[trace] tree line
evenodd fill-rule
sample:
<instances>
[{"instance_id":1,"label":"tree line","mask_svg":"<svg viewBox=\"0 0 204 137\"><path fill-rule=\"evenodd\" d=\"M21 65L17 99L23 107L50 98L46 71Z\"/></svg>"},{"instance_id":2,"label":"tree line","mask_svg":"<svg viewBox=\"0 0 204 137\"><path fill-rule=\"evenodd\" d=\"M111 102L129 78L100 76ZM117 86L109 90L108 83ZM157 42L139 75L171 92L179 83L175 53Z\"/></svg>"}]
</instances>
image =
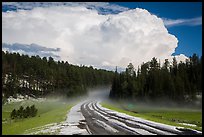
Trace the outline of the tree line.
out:
<instances>
[{"instance_id":1,"label":"tree line","mask_svg":"<svg viewBox=\"0 0 204 137\"><path fill-rule=\"evenodd\" d=\"M24 107L23 106L19 106L21 107L17 110L15 109L14 108L10 114L10 118L13 119L21 118L19 119L24 118L35 117L37 115L37 111L38 111L35 107L35 105L30 106L32 107L27 106L24 110Z\"/></svg>"},{"instance_id":2,"label":"tree line","mask_svg":"<svg viewBox=\"0 0 204 137\"><path fill-rule=\"evenodd\" d=\"M136 100L151 99L151 100L163 98L169 99L178 102L189 102L193 101L198 93L202 93L202 55L200 58L195 54L191 55L185 62L178 62L174 56L172 64L166 59L162 66L155 57L150 61L142 64L137 70L137 73L134 68L131 62L127 67L125 72L118 73L116 68L113 80L112 85L110 92L109 97L113 99L131 99Z\"/></svg>"},{"instance_id":3,"label":"tree line","mask_svg":"<svg viewBox=\"0 0 204 137\"><path fill-rule=\"evenodd\" d=\"M71 96L75 96L83 94L86 94L87 87L92 87L98 85L102 85L111 84L112 79L114 74L114 72L101 69L97 69L90 66L85 66L83 65L79 66L70 64L66 61L67 62L61 61L54 61L53 57L45 58L47 57L40 58L37 54L37 56L20 55L19 53L11 53L2 51L2 94L4 98L8 98L10 96L14 96L14 98L17 94L28 95L33 95L37 97L55 93L59 94L63 94L69 97Z\"/></svg>"}]
</instances>

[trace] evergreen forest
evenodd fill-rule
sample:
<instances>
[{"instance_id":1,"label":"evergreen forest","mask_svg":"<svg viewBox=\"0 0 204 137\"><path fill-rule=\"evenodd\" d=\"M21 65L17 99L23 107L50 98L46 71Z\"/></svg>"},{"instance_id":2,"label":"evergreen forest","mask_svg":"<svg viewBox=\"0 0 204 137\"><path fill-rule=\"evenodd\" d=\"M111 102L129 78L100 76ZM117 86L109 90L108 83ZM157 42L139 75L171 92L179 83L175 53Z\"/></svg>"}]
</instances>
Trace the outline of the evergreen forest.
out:
<instances>
[{"instance_id":1,"label":"evergreen forest","mask_svg":"<svg viewBox=\"0 0 204 137\"><path fill-rule=\"evenodd\" d=\"M18 94L25 95L29 95L35 97L42 97L51 94L60 94L65 95L68 97L83 95L87 93L87 88L92 87L99 85L104 85L111 84L114 72L101 69L97 69L90 66L79 66L70 64L66 61L67 62L61 61L56 61L51 57L48 58L44 57L42 58L37 55L37 56L20 55L19 53L11 53L2 51L2 94L3 98L7 98L10 96L14 96L14 97Z\"/></svg>"},{"instance_id":2,"label":"evergreen forest","mask_svg":"<svg viewBox=\"0 0 204 137\"><path fill-rule=\"evenodd\" d=\"M154 56L151 61L144 63L139 67L135 73L135 69L132 63L128 65L125 72L118 73L116 69L111 89L109 96L113 99L126 99L139 100L143 101L146 100L167 99L178 103L191 102L195 100L197 94L202 94L202 55L200 58L195 54L191 55L185 62L178 62L174 56L172 63L167 59L162 65Z\"/></svg>"}]
</instances>

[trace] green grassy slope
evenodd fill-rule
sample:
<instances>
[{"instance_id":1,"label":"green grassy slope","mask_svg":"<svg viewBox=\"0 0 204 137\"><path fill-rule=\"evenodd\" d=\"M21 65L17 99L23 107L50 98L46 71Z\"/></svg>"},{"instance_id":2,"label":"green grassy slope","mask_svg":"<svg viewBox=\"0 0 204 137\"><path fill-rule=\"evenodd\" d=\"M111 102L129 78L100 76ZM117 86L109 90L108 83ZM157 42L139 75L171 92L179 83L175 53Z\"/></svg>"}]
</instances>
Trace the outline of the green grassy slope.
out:
<instances>
[{"instance_id":1,"label":"green grassy slope","mask_svg":"<svg viewBox=\"0 0 204 137\"><path fill-rule=\"evenodd\" d=\"M69 110L73 104L69 104L65 102L55 101L57 100L48 101L48 100L40 102L34 101L32 101L28 100L30 101L24 101L10 104L4 105L3 104L2 111L2 133L3 135L10 134L23 134L26 130L37 127L52 123L57 123L65 120L66 119L66 115ZM21 105L25 107L26 106L34 104L38 110L38 113L36 117L29 118L16 120L10 120L9 115L10 117L10 113L14 108L18 109L20 106Z\"/></svg>"},{"instance_id":2,"label":"green grassy slope","mask_svg":"<svg viewBox=\"0 0 204 137\"><path fill-rule=\"evenodd\" d=\"M178 126L182 127L195 129L201 131L202 129L202 111L200 110L192 110L184 109L172 108L166 109L168 108L149 109L143 106L138 106L140 105L134 106L133 105L131 109L130 110L127 104L126 107L123 103L123 105L119 103L117 104L102 102L101 105L106 108L113 110L133 116L138 117L157 122L171 125ZM178 123L184 123L195 124L196 126L197 127L183 125Z\"/></svg>"}]
</instances>

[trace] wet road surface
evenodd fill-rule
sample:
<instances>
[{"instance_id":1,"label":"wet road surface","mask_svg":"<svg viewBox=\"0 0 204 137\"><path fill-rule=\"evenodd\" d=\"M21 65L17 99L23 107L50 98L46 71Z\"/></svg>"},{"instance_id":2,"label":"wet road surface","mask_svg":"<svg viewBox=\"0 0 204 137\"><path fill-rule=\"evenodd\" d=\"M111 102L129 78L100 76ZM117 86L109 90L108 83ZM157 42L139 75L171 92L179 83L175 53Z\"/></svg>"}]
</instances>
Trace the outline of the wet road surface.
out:
<instances>
[{"instance_id":1,"label":"wet road surface","mask_svg":"<svg viewBox=\"0 0 204 137\"><path fill-rule=\"evenodd\" d=\"M101 101L87 100L81 102L72 108L68 114L68 117L66 121L67 122L67 126L66 127L65 125L63 129L61 129L60 134L79 135L86 135L90 134L99 135L196 135L200 135L203 133L195 130L189 130L178 127L163 124L151 121L136 117L131 116L121 113L105 108L104 108L98 103Z\"/></svg>"}]
</instances>

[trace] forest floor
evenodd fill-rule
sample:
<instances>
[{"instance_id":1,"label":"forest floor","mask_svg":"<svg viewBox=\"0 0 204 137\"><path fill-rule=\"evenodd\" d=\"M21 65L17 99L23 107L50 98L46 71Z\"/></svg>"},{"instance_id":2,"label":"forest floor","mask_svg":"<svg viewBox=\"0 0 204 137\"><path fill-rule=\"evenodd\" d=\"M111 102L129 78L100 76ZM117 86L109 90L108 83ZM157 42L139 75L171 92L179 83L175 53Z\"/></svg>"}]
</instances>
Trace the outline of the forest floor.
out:
<instances>
[{"instance_id":1,"label":"forest floor","mask_svg":"<svg viewBox=\"0 0 204 137\"><path fill-rule=\"evenodd\" d=\"M186 108L170 107L169 108L165 107L157 107L147 106L138 104L119 102L106 102L108 101L100 103L102 106L109 109L124 113L132 116L139 117L149 120L153 121L170 125L182 127L189 128L197 130L202 131L202 109L190 109Z\"/></svg>"}]
</instances>

